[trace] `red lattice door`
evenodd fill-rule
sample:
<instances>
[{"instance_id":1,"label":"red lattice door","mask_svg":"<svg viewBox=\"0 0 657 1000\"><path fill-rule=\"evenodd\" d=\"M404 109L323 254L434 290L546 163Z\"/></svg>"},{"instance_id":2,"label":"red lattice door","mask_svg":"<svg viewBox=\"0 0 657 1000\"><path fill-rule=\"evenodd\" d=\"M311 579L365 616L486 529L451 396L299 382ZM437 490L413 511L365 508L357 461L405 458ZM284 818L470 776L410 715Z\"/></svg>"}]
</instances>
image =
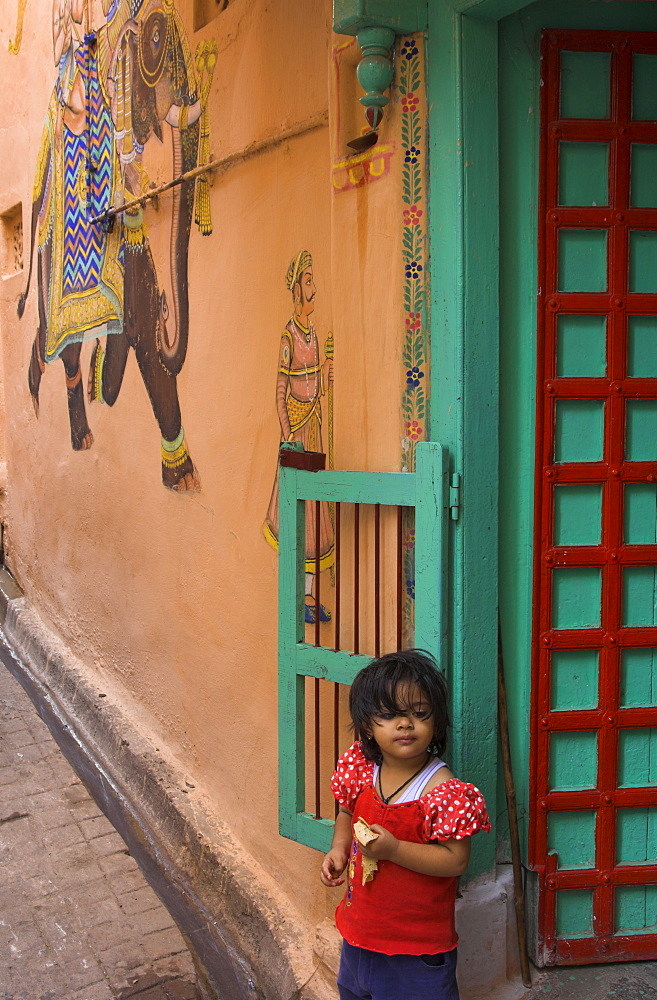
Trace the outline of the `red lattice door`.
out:
<instances>
[{"instance_id":1,"label":"red lattice door","mask_svg":"<svg viewBox=\"0 0 657 1000\"><path fill-rule=\"evenodd\" d=\"M550 30L543 40L536 495L536 526L533 660L530 865L538 874L539 957L548 965L657 957L657 345L657 34Z\"/></svg>"}]
</instances>

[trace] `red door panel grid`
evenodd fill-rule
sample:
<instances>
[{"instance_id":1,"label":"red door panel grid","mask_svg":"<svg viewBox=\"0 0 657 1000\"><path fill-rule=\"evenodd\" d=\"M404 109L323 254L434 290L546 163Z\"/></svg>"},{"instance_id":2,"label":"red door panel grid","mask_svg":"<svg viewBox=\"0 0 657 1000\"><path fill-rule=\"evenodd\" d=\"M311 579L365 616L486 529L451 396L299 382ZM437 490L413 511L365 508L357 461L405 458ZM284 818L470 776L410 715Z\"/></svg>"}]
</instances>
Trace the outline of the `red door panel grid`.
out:
<instances>
[{"instance_id":1,"label":"red door panel grid","mask_svg":"<svg viewBox=\"0 0 657 1000\"><path fill-rule=\"evenodd\" d=\"M576 964L657 957L657 798L654 779L657 775L657 573L657 298L657 97L657 33L550 31L543 36L539 234L537 429L529 866L537 873L539 951L545 964Z\"/></svg>"}]
</instances>

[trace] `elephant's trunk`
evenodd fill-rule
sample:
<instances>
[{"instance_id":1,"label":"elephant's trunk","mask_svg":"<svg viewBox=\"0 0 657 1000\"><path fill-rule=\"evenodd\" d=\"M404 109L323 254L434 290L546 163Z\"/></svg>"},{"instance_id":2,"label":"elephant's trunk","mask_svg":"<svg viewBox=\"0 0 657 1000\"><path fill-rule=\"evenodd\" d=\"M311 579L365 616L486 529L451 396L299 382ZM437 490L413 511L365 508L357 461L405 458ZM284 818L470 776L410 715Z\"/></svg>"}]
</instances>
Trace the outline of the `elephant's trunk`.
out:
<instances>
[{"instance_id":1,"label":"elephant's trunk","mask_svg":"<svg viewBox=\"0 0 657 1000\"><path fill-rule=\"evenodd\" d=\"M17 308L17 312L19 319L23 316L30 287L34 254L34 250L38 218L41 208L43 197L43 190L34 202L32 208L32 212L30 234L29 267L27 280L25 290L19 297Z\"/></svg>"},{"instance_id":2,"label":"elephant's trunk","mask_svg":"<svg viewBox=\"0 0 657 1000\"><path fill-rule=\"evenodd\" d=\"M161 362L167 371L174 376L180 372L185 360L188 342L189 326L188 259L188 250L194 198L194 181L190 180L173 188L172 219L170 241L170 258L173 307L167 318L163 309L160 314L160 335L158 339L158 349ZM172 129L173 147L173 176L177 177L195 167L198 144L198 123L182 131L176 128Z\"/></svg>"}]
</instances>

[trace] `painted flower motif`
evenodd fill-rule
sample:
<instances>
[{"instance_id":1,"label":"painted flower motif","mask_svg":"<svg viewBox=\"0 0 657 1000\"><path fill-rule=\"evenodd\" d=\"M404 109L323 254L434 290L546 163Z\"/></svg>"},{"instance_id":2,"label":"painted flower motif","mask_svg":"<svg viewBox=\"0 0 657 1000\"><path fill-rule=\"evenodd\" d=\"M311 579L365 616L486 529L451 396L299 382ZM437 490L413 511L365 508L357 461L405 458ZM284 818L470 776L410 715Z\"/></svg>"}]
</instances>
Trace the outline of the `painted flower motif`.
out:
<instances>
[{"instance_id":1,"label":"painted flower motif","mask_svg":"<svg viewBox=\"0 0 657 1000\"><path fill-rule=\"evenodd\" d=\"M420 385L420 379L424 377L424 372L420 370L417 365L406 371L407 381L408 385L414 388Z\"/></svg>"},{"instance_id":2,"label":"painted flower motif","mask_svg":"<svg viewBox=\"0 0 657 1000\"><path fill-rule=\"evenodd\" d=\"M406 591L408 596L413 600L415 599L415 581L407 578L406 583Z\"/></svg>"},{"instance_id":3,"label":"painted flower motif","mask_svg":"<svg viewBox=\"0 0 657 1000\"><path fill-rule=\"evenodd\" d=\"M410 146L406 151L405 156L405 163L416 164L420 156L420 149L414 146Z\"/></svg>"},{"instance_id":4,"label":"painted flower motif","mask_svg":"<svg viewBox=\"0 0 657 1000\"><path fill-rule=\"evenodd\" d=\"M412 279L417 280L420 276L423 269L422 265L416 261L412 261L411 263L405 265L405 275L407 279Z\"/></svg>"},{"instance_id":5,"label":"painted flower motif","mask_svg":"<svg viewBox=\"0 0 657 1000\"><path fill-rule=\"evenodd\" d=\"M406 428L408 437L413 441L417 441L423 434L423 429L417 420L413 420L415 421L408 422Z\"/></svg>"},{"instance_id":6,"label":"painted flower motif","mask_svg":"<svg viewBox=\"0 0 657 1000\"><path fill-rule=\"evenodd\" d=\"M406 318L406 327L409 332L414 332L421 328L422 323L421 318L421 313L416 313L410 312Z\"/></svg>"},{"instance_id":7,"label":"painted flower motif","mask_svg":"<svg viewBox=\"0 0 657 1000\"><path fill-rule=\"evenodd\" d=\"M423 211L414 204L410 208L403 211L404 225L408 227L418 225L423 214Z\"/></svg>"},{"instance_id":8,"label":"painted flower motif","mask_svg":"<svg viewBox=\"0 0 657 1000\"><path fill-rule=\"evenodd\" d=\"M418 55L418 48L413 38L405 40L401 50L401 55L408 60L412 59L414 56Z\"/></svg>"},{"instance_id":9,"label":"painted flower motif","mask_svg":"<svg viewBox=\"0 0 657 1000\"><path fill-rule=\"evenodd\" d=\"M416 109L419 105L419 99L415 96L413 92L410 92L403 96L401 103L403 111L408 113Z\"/></svg>"},{"instance_id":10,"label":"painted flower motif","mask_svg":"<svg viewBox=\"0 0 657 1000\"><path fill-rule=\"evenodd\" d=\"M410 550L414 548L415 544L415 529L413 528L408 531L406 542L406 548Z\"/></svg>"}]
</instances>

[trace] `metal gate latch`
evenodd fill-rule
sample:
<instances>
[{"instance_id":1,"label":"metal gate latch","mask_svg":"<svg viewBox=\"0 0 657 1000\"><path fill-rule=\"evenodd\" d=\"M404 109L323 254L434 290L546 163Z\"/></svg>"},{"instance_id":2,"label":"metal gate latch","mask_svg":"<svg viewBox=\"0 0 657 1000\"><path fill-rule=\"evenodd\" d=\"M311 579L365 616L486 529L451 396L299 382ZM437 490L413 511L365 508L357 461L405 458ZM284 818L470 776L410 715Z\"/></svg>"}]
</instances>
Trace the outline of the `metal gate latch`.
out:
<instances>
[{"instance_id":1,"label":"metal gate latch","mask_svg":"<svg viewBox=\"0 0 657 1000\"><path fill-rule=\"evenodd\" d=\"M451 484L449 490L449 499L450 515L451 519L455 521L458 520L460 508L460 474L454 473L451 477Z\"/></svg>"}]
</instances>

